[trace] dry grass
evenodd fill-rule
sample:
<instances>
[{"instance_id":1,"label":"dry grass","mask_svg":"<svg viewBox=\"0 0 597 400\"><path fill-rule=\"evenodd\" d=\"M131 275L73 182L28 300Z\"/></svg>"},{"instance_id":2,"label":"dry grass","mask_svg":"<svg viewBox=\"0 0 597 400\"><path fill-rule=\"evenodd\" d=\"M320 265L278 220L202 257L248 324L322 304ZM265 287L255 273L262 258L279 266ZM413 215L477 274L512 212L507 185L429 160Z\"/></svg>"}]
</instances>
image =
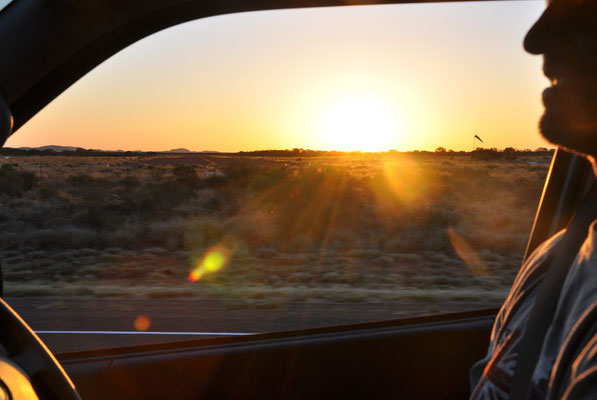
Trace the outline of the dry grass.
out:
<instances>
[{"instance_id":1,"label":"dry grass","mask_svg":"<svg viewBox=\"0 0 597 400\"><path fill-rule=\"evenodd\" d=\"M541 157L518 160L479 161L466 156L411 156L400 154L300 158L170 157L64 157L56 156L12 157L0 171L0 184L20 188L0 197L0 250L8 296L30 296L65 295L119 297L218 297L236 305L274 307L287 301L383 302L407 299L427 304L463 300L498 304L505 296L519 266L549 161ZM231 257L225 268L203 276L199 282L188 282L188 274L213 245L224 247Z\"/></svg>"}]
</instances>

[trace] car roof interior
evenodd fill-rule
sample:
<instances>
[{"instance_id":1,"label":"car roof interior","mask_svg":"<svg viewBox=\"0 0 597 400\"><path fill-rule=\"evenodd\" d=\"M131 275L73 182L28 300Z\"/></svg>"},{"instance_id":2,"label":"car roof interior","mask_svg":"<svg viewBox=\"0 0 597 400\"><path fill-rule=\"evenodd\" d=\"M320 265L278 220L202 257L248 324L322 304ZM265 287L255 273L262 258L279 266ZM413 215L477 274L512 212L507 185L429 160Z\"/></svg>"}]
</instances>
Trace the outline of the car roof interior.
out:
<instances>
[{"instance_id":1,"label":"car roof interior","mask_svg":"<svg viewBox=\"0 0 597 400\"><path fill-rule=\"evenodd\" d=\"M84 398L132 399L137 398L302 398L342 397L353 398L432 398L455 399L469 396L468 371L473 362L484 356L496 310L492 309L454 314L287 332L261 334L248 337L224 338L62 354L56 355ZM4 141L57 96L100 63L127 46L151 34L176 24L200 18L230 13L287 8L402 3L420 3L425 1L284 0L131 0L65 1L15 0L0 12L0 42L4 54L0 69L0 128ZM540 243L566 224L589 180L589 167L583 158L558 150L552 163L527 249L527 255Z\"/></svg>"}]
</instances>

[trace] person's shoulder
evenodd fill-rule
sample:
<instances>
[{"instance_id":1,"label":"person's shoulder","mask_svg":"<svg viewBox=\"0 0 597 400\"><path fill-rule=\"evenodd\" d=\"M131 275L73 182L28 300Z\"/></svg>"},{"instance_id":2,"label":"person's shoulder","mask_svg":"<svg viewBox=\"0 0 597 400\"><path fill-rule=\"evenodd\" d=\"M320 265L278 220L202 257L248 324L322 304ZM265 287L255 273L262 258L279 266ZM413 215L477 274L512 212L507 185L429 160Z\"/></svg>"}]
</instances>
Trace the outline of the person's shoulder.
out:
<instances>
[{"instance_id":1,"label":"person's shoulder","mask_svg":"<svg viewBox=\"0 0 597 400\"><path fill-rule=\"evenodd\" d=\"M548 265L548 259L552 255L557 244L561 239L565 231L563 230L544 242L536 248L523 264L517 276L514 281L509 294L496 318L493 338L500 340L503 328L512 324L516 325L523 324L533 304L536 293L536 289L542 281ZM512 320L514 319L518 320L518 322Z\"/></svg>"},{"instance_id":2,"label":"person's shoulder","mask_svg":"<svg viewBox=\"0 0 597 400\"><path fill-rule=\"evenodd\" d=\"M525 264L534 264L542 261L551 253L552 253L558 243L559 243L566 231L566 229L562 229L562 230L552 236L539 245L531 254L526 260Z\"/></svg>"},{"instance_id":3,"label":"person's shoulder","mask_svg":"<svg viewBox=\"0 0 597 400\"><path fill-rule=\"evenodd\" d=\"M537 247L525 261L522 266L513 284L512 293L515 297L519 297L516 292L524 289L535 283L543 277L547 266L546 260L553 254L555 248L562 238L566 230L562 230L554 235Z\"/></svg>"},{"instance_id":4,"label":"person's shoulder","mask_svg":"<svg viewBox=\"0 0 597 400\"><path fill-rule=\"evenodd\" d=\"M579 251L579 261L593 260L597 260L597 254L596 250L597 246L597 219L591 223L589 228L587 237Z\"/></svg>"}]
</instances>

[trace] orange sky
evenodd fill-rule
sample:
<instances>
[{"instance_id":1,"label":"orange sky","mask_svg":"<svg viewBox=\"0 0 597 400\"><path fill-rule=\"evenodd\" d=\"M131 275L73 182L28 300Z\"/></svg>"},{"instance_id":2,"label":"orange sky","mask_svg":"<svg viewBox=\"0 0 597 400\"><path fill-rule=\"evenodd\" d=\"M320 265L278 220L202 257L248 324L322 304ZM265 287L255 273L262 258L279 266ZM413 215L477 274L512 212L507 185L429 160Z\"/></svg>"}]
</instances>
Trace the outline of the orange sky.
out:
<instances>
[{"instance_id":1,"label":"orange sky","mask_svg":"<svg viewBox=\"0 0 597 400\"><path fill-rule=\"evenodd\" d=\"M231 151L301 147L326 150L432 150L439 146L457 150L471 150L473 133L483 137L485 147L516 147L522 149L549 145L537 135L537 122L542 110L539 94L548 83L541 73L541 58L525 54L521 46L523 35L545 6L543 1L520 1L512 2L466 3L352 7L247 13L211 18L183 24L153 35L112 57L70 88L11 137L6 146L13 147L55 144L90 148L136 150L165 150L182 147L197 151L206 150Z\"/></svg>"}]
</instances>

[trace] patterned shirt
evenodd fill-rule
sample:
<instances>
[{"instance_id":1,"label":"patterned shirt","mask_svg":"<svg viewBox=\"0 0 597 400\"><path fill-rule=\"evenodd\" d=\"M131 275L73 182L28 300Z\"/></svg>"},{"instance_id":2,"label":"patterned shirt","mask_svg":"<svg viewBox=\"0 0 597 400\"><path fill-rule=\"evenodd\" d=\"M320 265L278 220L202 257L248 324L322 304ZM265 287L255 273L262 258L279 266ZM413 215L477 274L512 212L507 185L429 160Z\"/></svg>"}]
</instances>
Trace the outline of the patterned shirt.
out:
<instances>
[{"instance_id":1,"label":"patterned shirt","mask_svg":"<svg viewBox=\"0 0 597 400\"><path fill-rule=\"evenodd\" d=\"M564 282L553 320L547 332L526 399L597 399L597 251L597 221L593 221L589 229L588 235L570 269ZM547 261L553 254L555 245L563 235L562 231L538 247L523 265L505 302L495 320L487 356L473 366L470 372L472 390L470 399L508 399L519 350L520 341L526 329L528 320L548 265Z\"/></svg>"}]
</instances>

